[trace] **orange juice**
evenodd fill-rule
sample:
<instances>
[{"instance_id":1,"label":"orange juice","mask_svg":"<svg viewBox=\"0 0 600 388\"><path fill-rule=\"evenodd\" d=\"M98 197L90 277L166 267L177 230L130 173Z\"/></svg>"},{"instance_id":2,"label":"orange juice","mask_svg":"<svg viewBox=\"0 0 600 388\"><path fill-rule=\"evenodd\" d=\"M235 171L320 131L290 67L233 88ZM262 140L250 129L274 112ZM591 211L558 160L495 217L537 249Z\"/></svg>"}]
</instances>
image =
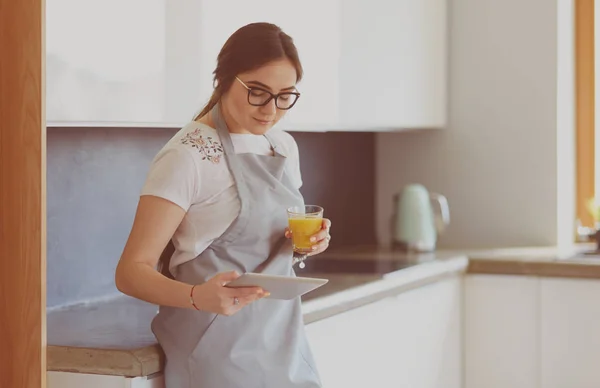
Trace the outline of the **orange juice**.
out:
<instances>
[{"instance_id":1,"label":"orange juice","mask_svg":"<svg viewBox=\"0 0 600 388\"><path fill-rule=\"evenodd\" d=\"M319 232L321 228L323 220L322 217L315 217L299 218L293 217L295 218L289 218L289 227L292 233L292 240L294 251L301 253L306 253L311 252L313 243L310 241L310 237Z\"/></svg>"}]
</instances>

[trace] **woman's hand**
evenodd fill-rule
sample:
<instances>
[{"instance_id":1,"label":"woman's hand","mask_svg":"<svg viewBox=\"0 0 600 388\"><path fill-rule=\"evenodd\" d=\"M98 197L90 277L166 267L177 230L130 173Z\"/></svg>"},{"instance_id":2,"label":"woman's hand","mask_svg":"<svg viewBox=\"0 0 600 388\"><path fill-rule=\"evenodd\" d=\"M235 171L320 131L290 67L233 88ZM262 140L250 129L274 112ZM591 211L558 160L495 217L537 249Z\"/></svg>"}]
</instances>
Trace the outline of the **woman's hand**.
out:
<instances>
[{"instance_id":1,"label":"woman's hand","mask_svg":"<svg viewBox=\"0 0 600 388\"><path fill-rule=\"evenodd\" d=\"M261 287L249 287L231 288L225 287L226 284L236 279L240 276L235 270L229 272L219 273L204 283L195 287L192 295L192 299L197 307L201 310L223 315L230 316L241 310L245 306L257 300L270 295L269 293L264 291Z\"/></svg>"},{"instance_id":2,"label":"woman's hand","mask_svg":"<svg viewBox=\"0 0 600 388\"><path fill-rule=\"evenodd\" d=\"M313 252L307 254L310 256L315 255L324 252L328 248L331 237L330 233L331 223L330 219L324 218L321 227L320 231L315 234L310 238L312 245ZM288 226L285 230L285 235L288 239L292 237L292 234Z\"/></svg>"}]
</instances>

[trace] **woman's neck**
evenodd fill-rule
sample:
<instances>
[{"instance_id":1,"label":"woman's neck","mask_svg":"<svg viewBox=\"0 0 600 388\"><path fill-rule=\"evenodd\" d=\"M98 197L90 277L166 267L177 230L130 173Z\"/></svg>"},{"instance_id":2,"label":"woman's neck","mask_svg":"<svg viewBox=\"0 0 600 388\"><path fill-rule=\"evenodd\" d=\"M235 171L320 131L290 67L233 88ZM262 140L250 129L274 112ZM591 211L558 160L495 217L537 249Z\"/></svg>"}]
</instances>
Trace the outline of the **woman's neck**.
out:
<instances>
[{"instance_id":1,"label":"woman's neck","mask_svg":"<svg viewBox=\"0 0 600 388\"><path fill-rule=\"evenodd\" d=\"M230 133L241 134L251 134L251 132L247 131L237 124L228 111L223 105L220 105L221 110L221 114L225 122ZM216 129L216 125L213 119L211 110L209 113L202 117L197 120L199 122Z\"/></svg>"},{"instance_id":2,"label":"woman's neck","mask_svg":"<svg viewBox=\"0 0 600 388\"><path fill-rule=\"evenodd\" d=\"M227 108L227 104L220 104L221 114L228 128L230 133L241 134L251 134L251 133L239 125L234 119Z\"/></svg>"}]
</instances>

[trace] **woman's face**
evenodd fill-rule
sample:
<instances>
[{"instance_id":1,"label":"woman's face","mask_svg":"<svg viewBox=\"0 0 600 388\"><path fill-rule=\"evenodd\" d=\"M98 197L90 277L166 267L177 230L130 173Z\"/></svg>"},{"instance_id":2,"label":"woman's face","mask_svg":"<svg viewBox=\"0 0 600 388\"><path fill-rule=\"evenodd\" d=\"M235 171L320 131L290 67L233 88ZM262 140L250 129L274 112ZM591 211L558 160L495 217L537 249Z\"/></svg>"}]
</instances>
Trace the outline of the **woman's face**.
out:
<instances>
[{"instance_id":1,"label":"woman's face","mask_svg":"<svg viewBox=\"0 0 600 388\"><path fill-rule=\"evenodd\" d=\"M270 97L267 92L274 94L296 92L296 70L290 61L287 58L271 62L257 69L247 72L238 74L227 93L222 97L223 112L230 131L234 133L248 133L261 135L265 133L285 115L286 110L278 109L274 97L265 106L254 106L250 102L256 104ZM290 94L279 97L278 105L282 107L291 102L296 97ZM252 89L249 103L249 92L247 87Z\"/></svg>"}]
</instances>

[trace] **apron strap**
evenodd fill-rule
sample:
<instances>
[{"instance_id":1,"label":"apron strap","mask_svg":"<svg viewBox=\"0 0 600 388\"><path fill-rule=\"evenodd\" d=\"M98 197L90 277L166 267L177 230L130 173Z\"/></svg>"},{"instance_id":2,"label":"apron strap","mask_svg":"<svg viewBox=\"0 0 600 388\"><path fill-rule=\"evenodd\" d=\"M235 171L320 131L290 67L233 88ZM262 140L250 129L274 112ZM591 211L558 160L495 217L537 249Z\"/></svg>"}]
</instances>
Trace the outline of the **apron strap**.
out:
<instances>
[{"instance_id":1,"label":"apron strap","mask_svg":"<svg viewBox=\"0 0 600 388\"><path fill-rule=\"evenodd\" d=\"M217 103L212 109L210 113L223 146L224 153L227 164L236 185L240 202L240 212L236 220L228 228L224 234L230 234L227 241L232 241L237 237L237 233L230 233L238 223L245 224L248 220L250 212L249 204L247 199L251 197L247 184L245 180L241 164L240 159L236 157L231 137L227 126L221 114L220 103ZM238 233L244 227L235 229Z\"/></svg>"}]
</instances>

